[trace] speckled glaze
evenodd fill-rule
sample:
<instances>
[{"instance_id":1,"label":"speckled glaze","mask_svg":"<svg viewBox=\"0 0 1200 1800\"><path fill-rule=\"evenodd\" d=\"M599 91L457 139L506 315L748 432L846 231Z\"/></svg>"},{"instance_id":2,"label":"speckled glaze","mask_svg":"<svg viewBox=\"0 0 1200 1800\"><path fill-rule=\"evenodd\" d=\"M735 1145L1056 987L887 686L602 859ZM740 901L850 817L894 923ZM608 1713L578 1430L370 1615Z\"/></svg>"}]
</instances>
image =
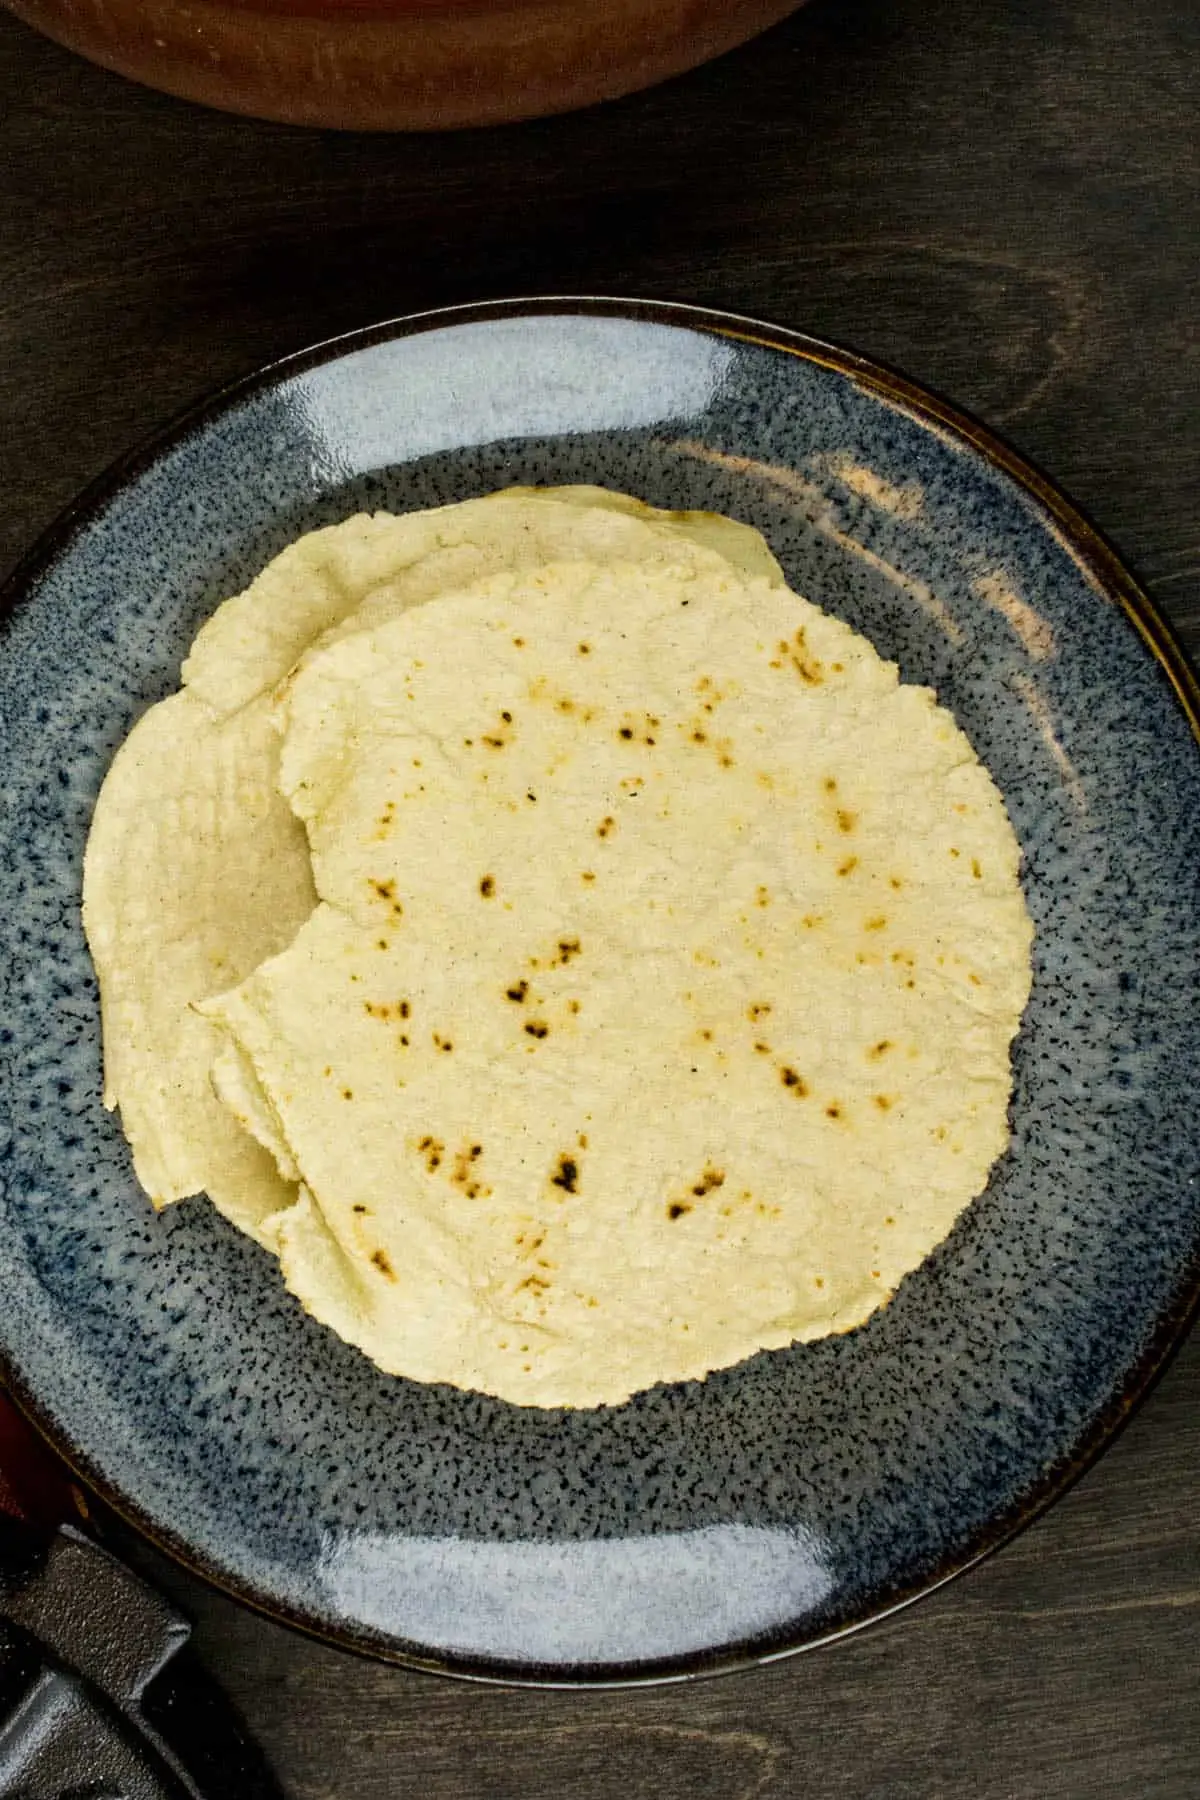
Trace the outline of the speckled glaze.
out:
<instances>
[{"instance_id":1,"label":"speckled glaze","mask_svg":"<svg viewBox=\"0 0 1200 1800\"><path fill-rule=\"evenodd\" d=\"M1195 685L1164 630L1104 546L1054 493L977 427L853 355L740 320L635 303L544 301L473 308L385 326L289 360L216 400L90 494L13 578L0 643L0 1357L18 1393L79 1469L160 1542L243 1598L343 1644L464 1674L568 1682L690 1675L812 1644L889 1609L964 1567L1046 1503L1096 1450L1152 1376L1190 1311L1197 1283L1200 1211L1196 1093L1200 1085L1200 784ZM949 1239L864 1329L587 1413L544 1413L387 1377L300 1312L263 1255L197 1198L154 1217L136 1188L119 1126L101 1110L98 998L79 923L80 862L91 809L109 757L140 711L177 685L180 658L200 620L298 532L363 507L425 507L516 482L603 482L669 506L715 507L761 527L797 588L846 619L952 708L1003 791L1022 846L1036 935L1034 992L1016 1048L1012 1147Z\"/></svg>"}]
</instances>

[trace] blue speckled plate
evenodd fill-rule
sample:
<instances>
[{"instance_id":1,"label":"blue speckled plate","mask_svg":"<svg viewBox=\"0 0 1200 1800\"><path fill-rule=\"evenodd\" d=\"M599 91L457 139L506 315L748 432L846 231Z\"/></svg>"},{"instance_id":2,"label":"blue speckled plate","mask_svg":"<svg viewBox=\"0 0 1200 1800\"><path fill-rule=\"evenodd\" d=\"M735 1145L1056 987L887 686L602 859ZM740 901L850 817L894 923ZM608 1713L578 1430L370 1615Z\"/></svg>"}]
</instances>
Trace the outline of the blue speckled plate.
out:
<instances>
[{"instance_id":1,"label":"blue speckled plate","mask_svg":"<svg viewBox=\"0 0 1200 1800\"><path fill-rule=\"evenodd\" d=\"M696 1674L812 1644L896 1606L966 1566L1050 1500L1104 1441L1159 1366L1195 1300L1200 1236L1196 1094L1200 1087L1200 768L1197 687L1160 621L1099 539L1046 484L972 423L853 355L734 318L631 303L542 301L479 307L384 326L283 362L219 398L103 482L52 533L10 584L0 644L0 1358L17 1393L77 1468L161 1544L242 1598L342 1644L463 1674L569 1682ZM181 656L200 620L298 532L364 507L419 508L518 482L603 482L663 505L719 508L763 529L796 587L844 617L953 709L1002 789L1025 852L1027 893L1037 928L1034 992L1016 1049L1012 1148L949 1239L865 1328L593 1412L549 1414L387 1377L300 1312L266 1258L198 1198L155 1218L136 1188L120 1127L101 1111L98 998L79 923L80 862L91 809L109 757L140 711L176 686Z\"/></svg>"}]
</instances>

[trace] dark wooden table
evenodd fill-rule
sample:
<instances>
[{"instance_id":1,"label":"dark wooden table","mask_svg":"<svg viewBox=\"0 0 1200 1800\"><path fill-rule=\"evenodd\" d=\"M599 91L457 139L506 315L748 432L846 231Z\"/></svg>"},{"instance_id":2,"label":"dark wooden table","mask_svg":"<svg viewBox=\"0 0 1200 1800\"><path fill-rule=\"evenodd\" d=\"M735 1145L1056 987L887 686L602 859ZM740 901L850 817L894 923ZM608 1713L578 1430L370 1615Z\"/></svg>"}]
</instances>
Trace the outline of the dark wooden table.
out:
<instances>
[{"instance_id":1,"label":"dark wooden table","mask_svg":"<svg viewBox=\"0 0 1200 1800\"><path fill-rule=\"evenodd\" d=\"M1200 643L1200 367L1196 335L1200 224L1200 6L1184 0L818 0L745 51L657 91L575 117L445 138L340 138L230 119L147 93L71 58L0 13L0 564L8 564L91 475L202 392L280 353L380 317L469 298L535 291L660 295L727 307L845 341L942 390L998 428L1055 477L1113 538L1194 648ZM133 1552L193 1613L202 1650L271 1754L288 1795L314 1800L547 1800L692 1796L714 1800L850 1799L1194 1800L1200 1789L1200 1339L1193 1339L1118 1443L1049 1515L986 1565L890 1623L798 1660L698 1685L582 1695L483 1689L372 1665L307 1642L211 1593L143 1549Z\"/></svg>"}]
</instances>

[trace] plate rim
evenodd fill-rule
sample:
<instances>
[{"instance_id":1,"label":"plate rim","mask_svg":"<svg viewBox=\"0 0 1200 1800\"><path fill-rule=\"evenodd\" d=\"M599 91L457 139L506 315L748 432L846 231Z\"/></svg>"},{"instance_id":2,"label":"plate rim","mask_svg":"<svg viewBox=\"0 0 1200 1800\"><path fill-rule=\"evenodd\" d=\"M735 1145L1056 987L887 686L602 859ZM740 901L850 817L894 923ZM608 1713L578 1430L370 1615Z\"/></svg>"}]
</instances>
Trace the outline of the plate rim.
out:
<instances>
[{"instance_id":1,"label":"plate rim","mask_svg":"<svg viewBox=\"0 0 1200 1800\"><path fill-rule=\"evenodd\" d=\"M813 335L724 310L659 299L552 294L476 301L400 315L327 338L257 367L208 393L108 465L50 520L0 584L0 646L21 603L109 503L197 430L293 376L383 343L467 324L550 316L609 317L697 332L786 354L838 373L983 458L1024 492L1094 590L1117 604L1167 678L1200 751L1200 680L1171 625L1099 529L1039 468L973 415L883 363ZM347 1625L338 1627L247 1582L236 1582L165 1525L148 1518L49 1417L1 1344L0 1382L51 1449L112 1514L189 1573L251 1610L320 1642L375 1660L482 1684L564 1690L603 1689L677 1684L776 1662L838 1641L895 1615L975 1567L1044 1514L1105 1451L1161 1378L1200 1311L1200 1241L1168 1306L1162 1310L1141 1354L1071 1452L1048 1468L1022 1497L974 1534L968 1549L946 1557L924 1576L896 1586L857 1616L799 1642L785 1626L737 1644L639 1662L560 1666L423 1650Z\"/></svg>"}]
</instances>

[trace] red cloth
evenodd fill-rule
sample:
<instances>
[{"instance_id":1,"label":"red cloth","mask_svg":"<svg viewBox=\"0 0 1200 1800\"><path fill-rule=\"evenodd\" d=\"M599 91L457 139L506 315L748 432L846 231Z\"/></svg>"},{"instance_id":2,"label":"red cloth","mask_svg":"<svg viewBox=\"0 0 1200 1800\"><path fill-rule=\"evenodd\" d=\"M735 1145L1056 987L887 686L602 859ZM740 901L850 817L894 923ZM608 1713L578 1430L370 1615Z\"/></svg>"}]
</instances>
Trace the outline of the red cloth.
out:
<instances>
[{"instance_id":1,"label":"red cloth","mask_svg":"<svg viewBox=\"0 0 1200 1800\"><path fill-rule=\"evenodd\" d=\"M0 1514L34 1525L52 1527L67 1519L77 1520L83 1510L69 1474L4 1393L0 1390Z\"/></svg>"}]
</instances>

